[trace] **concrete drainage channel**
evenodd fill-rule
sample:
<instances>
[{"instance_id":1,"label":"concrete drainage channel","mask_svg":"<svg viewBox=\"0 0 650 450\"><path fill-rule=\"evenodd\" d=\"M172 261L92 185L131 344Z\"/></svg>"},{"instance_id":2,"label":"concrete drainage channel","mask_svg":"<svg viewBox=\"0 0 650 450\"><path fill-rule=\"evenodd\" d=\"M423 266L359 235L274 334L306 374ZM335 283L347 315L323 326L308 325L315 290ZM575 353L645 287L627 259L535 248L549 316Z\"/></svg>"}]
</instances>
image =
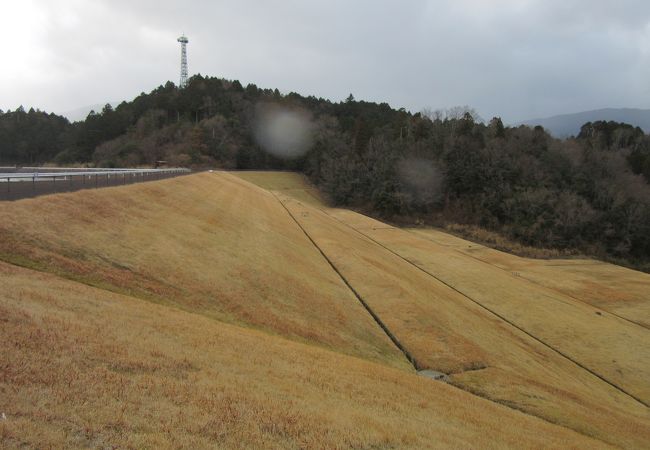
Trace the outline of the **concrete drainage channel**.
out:
<instances>
[{"instance_id":1,"label":"concrete drainage channel","mask_svg":"<svg viewBox=\"0 0 650 450\"><path fill-rule=\"evenodd\" d=\"M424 369L426 370L420 370L416 373L421 376L429 378L435 380L447 382L449 381L449 379L448 375L441 372L436 371L428 369Z\"/></svg>"}]
</instances>

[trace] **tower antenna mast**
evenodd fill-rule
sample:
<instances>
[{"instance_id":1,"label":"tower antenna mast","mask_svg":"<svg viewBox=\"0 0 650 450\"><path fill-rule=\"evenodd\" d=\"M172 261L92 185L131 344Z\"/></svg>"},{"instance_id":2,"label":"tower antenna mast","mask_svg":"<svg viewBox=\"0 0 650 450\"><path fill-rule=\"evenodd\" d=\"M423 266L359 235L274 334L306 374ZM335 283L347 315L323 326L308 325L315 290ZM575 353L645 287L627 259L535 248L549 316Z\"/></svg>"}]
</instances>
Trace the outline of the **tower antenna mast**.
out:
<instances>
[{"instance_id":1,"label":"tower antenna mast","mask_svg":"<svg viewBox=\"0 0 650 450\"><path fill-rule=\"evenodd\" d=\"M176 40L181 44L181 59L180 76L180 80L179 87L184 89L187 85L188 72L187 57L187 52L186 47L189 41L185 35L183 35Z\"/></svg>"}]
</instances>

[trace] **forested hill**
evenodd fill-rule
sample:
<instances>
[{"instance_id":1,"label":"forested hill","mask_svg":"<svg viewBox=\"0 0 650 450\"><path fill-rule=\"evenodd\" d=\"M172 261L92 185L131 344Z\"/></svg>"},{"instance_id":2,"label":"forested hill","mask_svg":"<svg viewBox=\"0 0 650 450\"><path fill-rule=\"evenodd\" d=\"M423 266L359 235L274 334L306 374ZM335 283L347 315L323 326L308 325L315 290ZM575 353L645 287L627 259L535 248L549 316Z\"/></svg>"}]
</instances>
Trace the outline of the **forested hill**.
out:
<instances>
[{"instance_id":1,"label":"forested hill","mask_svg":"<svg viewBox=\"0 0 650 450\"><path fill-rule=\"evenodd\" d=\"M106 166L130 166L153 165L162 160L169 165L234 169L289 169L303 171L338 204L356 207L391 219L435 223L451 222L477 225L503 234L524 244L563 249L577 249L593 255L615 258L649 270L650 258L650 137L639 128L616 122L590 122L583 125L576 139L555 140L542 127L505 127L498 117L484 123L470 110L457 109L427 115L392 109L389 105L354 100L352 95L342 103L263 88L232 81L194 76L182 91L171 82L114 108L109 105L84 121L71 124L60 116L22 109L0 113L0 165L52 163ZM301 123L309 141L304 150L280 157L262 149L259 128L260 117L269 112L288 114L285 145L293 147L294 119Z\"/></svg>"},{"instance_id":2,"label":"forested hill","mask_svg":"<svg viewBox=\"0 0 650 450\"><path fill-rule=\"evenodd\" d=\"M147 94L142 94L130 102L123 102L113 109L109 103L100 111L90 113L84 121L69 124L65 118L31 109L27 112L22 108L0 115L0 164L30 164L53 162L62 164L81 163L109 166L138 165L150 165L165 159L169 164L202 167L218 165L229 168L258 168L283 166L286 162L272 158L259 148L252 137L257 105L274 104L290 109L304 110L311 115L314 123L323 124L337 123L335 128L356 141L360 147L370 139L372 130L387 127L404 132L412 115L403 110L397 111L385 103L379 104L355 100L350 96L347 101L336 103L321 98L305 97L295 93L283 95L276 89L260 89L251 83L244 88L239 82L199 76L191 77L187 88L179 90L171 81ZM296 167L293 161L289 166Z\"/></svg>"}]
</instances>

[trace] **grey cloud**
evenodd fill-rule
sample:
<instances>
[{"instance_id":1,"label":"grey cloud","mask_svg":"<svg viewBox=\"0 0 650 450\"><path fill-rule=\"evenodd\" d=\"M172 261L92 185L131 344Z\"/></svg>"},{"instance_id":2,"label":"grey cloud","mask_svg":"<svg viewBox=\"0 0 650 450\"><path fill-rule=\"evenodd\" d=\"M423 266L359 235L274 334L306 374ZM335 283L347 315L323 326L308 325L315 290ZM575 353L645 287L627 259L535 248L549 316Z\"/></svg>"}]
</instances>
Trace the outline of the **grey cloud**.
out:
<instances>
[{"instance_id":1,"label":"grey cloud","mask_svg":"<svg viewBox=\"0 0 650 450\"><path fill-rule=\"evenodd\" d=\"M425 107L439 108L460 104L472 105L486 118L499 114L507 121L608 106L650 107L650 2L634 0L624 1L461 0L451 1L250 1L152 1L101 0L93 2L35 0L43 17L38 29L25 30L39 37L34 45L47 57L38 59L33 71L42 73L42 80L0 74L2 86L13 86L0 94L0 108L14 108L21 103L57 111L110 100L128 99L178 76L178 47L174 38L184 31L189 37L189 72L238 79L264 86L341 100L351 92L357 97L417 111Z\"/></svg>"}]
</instances>

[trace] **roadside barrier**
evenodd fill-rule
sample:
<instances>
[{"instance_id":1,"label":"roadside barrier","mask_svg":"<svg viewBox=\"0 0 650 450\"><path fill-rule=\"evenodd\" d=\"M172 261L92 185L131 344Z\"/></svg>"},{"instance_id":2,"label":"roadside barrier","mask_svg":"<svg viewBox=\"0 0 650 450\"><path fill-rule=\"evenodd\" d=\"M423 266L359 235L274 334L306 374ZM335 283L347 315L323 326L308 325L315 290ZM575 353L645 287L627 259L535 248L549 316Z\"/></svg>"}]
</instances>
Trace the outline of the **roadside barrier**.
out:
<instances>
[{"instance_id":1,"label":"roadside barrier","mask_svg":"<svg viewBox=\"0 0 650 450\"><path fill-rule=\"evenodd\" d=\"M63 171L47 170L30 172L0 173L0 201L9 201L55 193L76 191L84 189L92 189L158 180L190 174L192 170L181 168L172 168L168 169L102 169L98 170L86 169L81 171L67 169Z\"/></svg>"}]
</instances>

